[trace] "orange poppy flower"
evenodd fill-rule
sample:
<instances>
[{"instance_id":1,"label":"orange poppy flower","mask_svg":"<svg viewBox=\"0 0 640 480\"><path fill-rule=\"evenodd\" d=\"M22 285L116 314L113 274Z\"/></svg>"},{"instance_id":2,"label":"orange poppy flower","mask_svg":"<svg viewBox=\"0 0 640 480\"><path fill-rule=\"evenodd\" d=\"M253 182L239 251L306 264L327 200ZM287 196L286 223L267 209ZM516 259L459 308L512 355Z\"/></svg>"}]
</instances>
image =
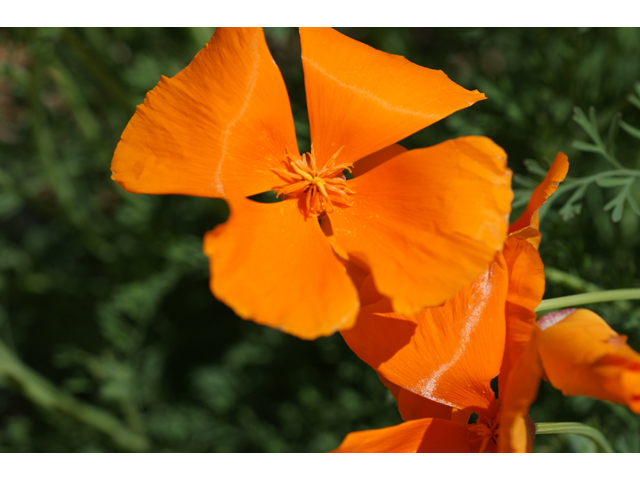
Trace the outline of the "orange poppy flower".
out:
<instances>
[{"instance_id":1,"label":"orange poppy flower","mask_svg":"<svg viewBox=\"0 0 640 480\"><path fill-rule=\"evenodd\" d=\"M219 29L186 68L170 79L165 77L149 92L124 131L112 161L113 179L128 191L137 193L180 194L225 198L231 211L228 221L206 234L203 247L210 260L212 293L243 317L308 339L353 326L359 308L358 293L349 272L361 268L371 273L376 288L391 299L397 311L410 312L442 303L487 268L504 241L512 192L504 151L485 137L465 137L409 152L395 142L483 98L478 91L468 91L449 80L445 74L374 49L330 29L300 29L301 45L312 145L310 153L299 155L287 92L280 73L269 52L261 29ZM267 191L275 191L283 202L264 204L246 198ZM343 171L353 170L354 178L347 181Z\"/></svg>"},{"instance_id":2,"label":"orange poppy flower","mask_svg":"<svg viewBox=\"0 0 640 480\"><path fill-rule=\"evenodd\" d=\"M362 309L355 328L341 332L346 341L359 357L373 367L395 394L404 423L393 427L349 434L336 452L372 451L411 452L530 451L532 447L533 429L526 410L536 397L541 372L538 365L536 345L529 341L535 334L535 310L544 293L544 268L536 248L539 238L537 211L568 172L567 156L559 152L545 179L534 192L524 213L513 225L503 248L486 272L441 307L429 308L410 316L393 313L389 302L365 281L361 289ZM499 374L500 401L496 399L490 381ZM472 411L478 415L476 424L466 424ZM498 438L509 438L507 445L498 445Z\"/></svg>"},{"instance_id":3,"label":"orange poppy flower","mask_svg":"<svg viewBox=\"0 0 640 480\"><path fill-rule=\"evenodd\" d=\"M485 451L532 452L534 429L528 411L536 396L540 380L543 376L566 395L586 395L626 405L637 414L640 410L640 355L626 345L626 337L618 335L597 315L587 310L570 309L545 315L536 323L535 310L544 294L544 269L536 248L540 242L537 211L566 175L568 168L567 157L559 153L545 179L534 192L525 213L511 226L504 248L486 273L441 307L426 309L416 315L409 316L392 313L388 302L365 279L361 288L361 299L365 304L355 328L342 333L349 346L366 362L374 368L396 399L404 423L393 427L349 434L335 452L454 452ZM500 400L495 398L489 382L498 374ZM479 415L476 424L467 424L471 411Z\"/></svg>"}]
</instances>

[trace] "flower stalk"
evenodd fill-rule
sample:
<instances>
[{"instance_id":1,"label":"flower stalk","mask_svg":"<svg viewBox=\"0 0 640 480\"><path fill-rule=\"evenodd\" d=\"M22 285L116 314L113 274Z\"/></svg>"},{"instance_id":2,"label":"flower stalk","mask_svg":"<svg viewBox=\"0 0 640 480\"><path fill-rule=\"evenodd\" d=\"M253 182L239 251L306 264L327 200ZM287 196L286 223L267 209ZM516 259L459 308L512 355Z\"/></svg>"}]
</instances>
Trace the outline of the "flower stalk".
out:
<instances>
[{"instance_id":1,"label":"flower stalk","mask_svg":"<svg viewBox=\"0 0 640 480\"><path fill-rule=\"evenodd\" d=\"M542 300L539 305L535 310L537 312L552 310L557 310L581 305L604 302L627 300L640 300L640 288L634 289L623 289L603 291L592 292L550 299Z\"/></svg>"},{"instance_id":2,"label":"flower stalk","mask_svg":"<svg viewBox=\"0 0 640 480\"><path fill-rule=\"evenodd\" d=\"M583 436L593 441L601 452L608 453L614 453L613 449L602 433L598 430L585 424L574 422L551 422L547 423L535 423L535 435L548 434L574 434Z\"/></svg>"}]
</instances>

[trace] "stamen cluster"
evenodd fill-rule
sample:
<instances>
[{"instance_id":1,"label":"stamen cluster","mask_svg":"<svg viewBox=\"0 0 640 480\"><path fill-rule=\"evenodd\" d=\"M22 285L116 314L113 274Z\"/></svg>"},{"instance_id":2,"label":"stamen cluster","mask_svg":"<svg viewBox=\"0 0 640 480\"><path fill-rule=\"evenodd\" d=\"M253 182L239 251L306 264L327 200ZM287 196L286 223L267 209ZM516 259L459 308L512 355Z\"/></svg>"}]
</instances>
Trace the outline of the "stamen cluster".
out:
<instances>
[{"instance_id":1,"label":"stamen cluster","mask_svg":"<svg viewBox=\"0 0 640 480\"><path fill-rule=\"evenodd\" d=\"M289 198L304 196L305 216L318 216L324 212L332 212L336 206L352 206L352 200L349 196L355 192L346 186L346 178L343 170L351 171L353 164L336 164L336 159L344 147L340 148L326 163L322 168L318 170L313 145L311 145L311 152L297 156L291 154L287 148L286 155L286 169L271 168L276 174L289 183L285 186L273 188L278 197Z\"/></svg>"},{"instance_id":2,"label":"stamen cluster","mask_svg":"<svg viewBox=\"0 0 640 480\"><path fill-rule=\"evenodd\" d=\"M491 452L496 452L497 446L497 440L499 423L495 416L487 417L482 416L477 419L476 424L472 425L469 429L471 436L470 441L471 443L480 442L478 449L478 453Z\"/></svg>"}]
</instances>

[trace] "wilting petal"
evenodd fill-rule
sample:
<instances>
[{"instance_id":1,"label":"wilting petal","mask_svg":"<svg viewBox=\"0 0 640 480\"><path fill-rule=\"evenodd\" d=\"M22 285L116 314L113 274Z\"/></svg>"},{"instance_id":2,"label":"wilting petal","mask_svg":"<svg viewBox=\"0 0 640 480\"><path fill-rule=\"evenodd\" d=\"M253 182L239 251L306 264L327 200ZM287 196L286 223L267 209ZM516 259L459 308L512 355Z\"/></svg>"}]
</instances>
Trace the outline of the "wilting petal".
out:
<instances>
[{"instance_id":1,"label":"wilting petal","mask_svg":"<svg viewBox=\"0 0 640 480\"><path fill-rule=\"evenodd\" d=\"M503 245L512 195L510 187L511 172L506 168L504 151L486 137L464 137L427 148L405 152L347 183L354 191L352 207L335 209L330 215L335 242L352 257L370 268L376 288L380 293L392 299L395 311L411 314L425 306L440 305L483 272Z\"/></svg>"},{"instance_id":2,"label":"wilting petal","mask_svg":"<svg viewBox=\"0 0 640 480\"><path fill-rule=\"evenodd\" d=\"M311 136L320 166L325 163L340 147L345 146L339 157L341 162L351 163L394 143L423 128L486 97L477 91L468 91L451 81L443 72L422 67L408 61L403 57L382 52L327 28L300 28L301 45Z\"/></svg>"},{"instance_id":3,"label":"wilting petal","mask_svg":"<svg viewBox=\"0 0 640 480\"><path fill-rule=\"evenodd\" d=\"M531 452L533 448L533 440L535 429L528 414L530 405L536 400L542 372L537 350L537 345L539 329L535 328L532 334L531 341L525 346L512 369L510 374L506 380L504 390L500 387L500 396L503 406L501 410L498 440L498 451L503 452L520 453Z\"/></svg>"},{"instance_id":4,"label":"wilting petal","mask_svg":"<svg viewBox=\"0 0 640 480\"><path fill-rule=\"evenodd\" d=\"M299 211L297 202L290 200L268 205L241 198L229 200L231 213L228 221L205 234L204 251L210 257L211 288L215 296L232 308L238 315L306 339L327 335L341 328L348 328L353 324L359 306L357 292L344 267L337 259L321 230L316 218L305 218Z\"/></svg>"},{"instance_id":5,"label":"wilting petal","mask_svg":"<svg viewBox=\"0 0 640 480\"><path fill-rule=\"evenodd\" d=\"M427 418L407 422L391 427L380 429L349 433L339 447L332 452L339 453L418 453L422 452L441 453L453 452L468 453L470 449L468 425L440 419Z\"/></svg>"},{"instance_id":6,"label":"wilting petal","mask_svg":"<svg viewBox=\"0 0 640 480\"><path fill-rule=\"evenodd\" d=\"M293 120L283 79L269 52L261 29L219 28L204 49L200 51L188 66L172 78L163 77L157 86L149 92L124 131L113 158L113 179L131 193L174 193L210 197L247 196L270 190L281 181L269 168L281 166L287 148L296 155L297 149Z\"/></svg>"},{"instance_id":7,"label":"wilting petal","mask_svg":"<svg viewBox=\"0 0 640 480\"><path fill-rule=\"evenodd\" d=\"M538 211L553 192L555 192L560 182L562 182L566 176L569 167L568 158L564 153L559 152L556 156L551 166L544 179L533 192L528 203L527 207L517 220L510 225L509 230L509 234L515 233L527 239L534 247L538 248L540 242L539 223Z\"/></svg>"},{"instance_id":8,"label":"wilting petal","mask_svg":"<svg viewBox=\"0 0 640 480\"><path fill-rule=\"evenodd\" d=\"M351 172L354 177L360 176L396 156L407 151L406 148L398 144L393 144L385 148L363 158L357 161L354 165L352 172Z\"/></svg>"},{"instance_id":9,"label":"wilting petal","mask_svg":"<svg viewBox=\"0 0 640 480\"><path fill-rule=\"evenodd\" d=\"M536 316L535 309L541 302L545 288L544 266L537 250L525 239L516 235L506 237L503 254L508 267L509 277L509 285L506 306L506 331L505 354L499 378L499 391L504 391L504 385L513 365L530 339L535 326Z\"/></svg>"},{"instance_id":10,"label":"wilting petal","mask_svg":"<svg viewBox=\"0 0 640 480\"><path fill-rule=\"evenodd\" d=\"M394 313L387 299L362 308L355 327L341 332L350 347L357 355L391 382L425 398L462 410L472 406L478 411L488 408L494 398L489 382L498 374L503 355L505 336L504 306L507 292L507 276L505 262L493 262L488 271L441 307L429 308L410 316Z\"/></svg>"},{"instance_id":11,"label":"wilting petal","mask_svg":"<svg viewBox=\"0 0 640 480\"><path fill-rule=\"evenodd\" d=\"M625 405L636 413L640 413L640 355L627 345L626 336L617 334L597 314L585 309L569 309L545 315L539 321L539 325L542 330L540 334L539 351L544 370L551 384L565 395L584 395Z\"/></svg>"}]
</instances>

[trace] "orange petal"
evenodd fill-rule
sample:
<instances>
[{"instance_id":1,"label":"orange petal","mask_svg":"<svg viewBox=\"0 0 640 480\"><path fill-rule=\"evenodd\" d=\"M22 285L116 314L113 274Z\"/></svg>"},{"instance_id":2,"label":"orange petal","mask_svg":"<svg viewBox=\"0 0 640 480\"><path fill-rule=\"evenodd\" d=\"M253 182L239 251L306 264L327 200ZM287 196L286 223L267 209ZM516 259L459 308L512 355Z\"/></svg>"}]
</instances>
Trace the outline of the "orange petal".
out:
<instances>
[{"instance_id":1,"label":"orange petal","mask_svg":"<svg viewBox=\"0 0 640 480\"><path fill-rule=\"evenodd\" d=\"M539 223L538 211L565 178L569 168L568 157L560 151L556 156L551 166L544 179L533 192L528 203L527 207L517 220L510 225L509 230L509 234L517 234L522 237L527 238L534 247L538 248L540 242Z\"/></svg>"},{"instance_id":2,"label":"orange petal","mask_svg":"<svg viewBox=\"0 0 640 480\"><path fill-rule=\"evenodd\" d=\"M439 418L447 420L453 420L452 415L455 409L449 406L438 403L413 393L389 381L382 375L378 373L378 376L386 388L390 390L394 398L398 403L398 408L402 418L405 421L413 420L423 418ZM462 423L467 423L468 418Z\"/></svg>"},{"instance_id":3,"label":"orange petal","mask_svg":"<svg viewBox=\"0 0 640 480\"><path fill-rule=\"evenodd\" d=\"M563 311L545 315L538 321L542 331L540 335L539 350L544 370L551 384L562 391L563 395L584 395L625 405L636 413L640 413L640 355L627 345L626 336L618 334L608 326L602 318L587 309L568 309Z\"/></svg>"},{"instance_id":4,"label":"orange petal","mask_svg":"<svg viewBox=\"0 0 640 480\"><path fill-rule=\"evenodd\" d=\"M467 425L440 419L427 418L407 422L394 426L381 429L349 433L334 453L419 453L423 452L440 453L454 452L465 453L470 452L469 434Z\"/></svg>"},{"instance_id":5,"label":"orange petal","mask_svg":"<svg viewBox=\"0 0 640 480\"><path fill-rule=\"evenodd\" d=\"M349 346L357 355L391 382L416 394L429 399L461 410L472 406L477 412L488 408L494 399L489 382L498 374L503 354L505 335L504 307L507 291L506 265L501 261L493 263L488 271L441 307L429 308L410 316L394 313L387 299L362 308L355 327L342 333Z\"/></svg>"},{"instance_id":6,"label":"orange petal","mask_svg":"<svg viewBox=\"0 0 640 480\"><path fill-rule=\"evenodd\" d=\"M383 384L389 390L393 397L396 401L398 400L398 396L401 389L399 386L392 383L379 373L378 372L378 376L380 380Z\"/></svg>"},{"instance_id":7,"label":"orange petal","mask_svg":"<svg viewBox=\"0 0 640 480\"><path fill-rule=\"evenodd\" d=\"M115 152L112 165L112 178L128 191L136 193L173 193L208 197L247 196L269 190L281 181L269 168L281 166L287 146L294 155L297 151L293 120L283 79L268 50L262 30L257 28L219 28L204 49L199 52L189 65L172 78L163 77L157 86L149 92L124 131Z\"/></svg>"},{"instance_id":8,"label":"orange petal","mask_svg":"<svg viewBox=\"0 0 640 480\"><path fill-rule=\"evenodd\" d=\"M360 176L396 156L407 151L406 148L398 144L393 144L385 148L367 156L357 161L354 165L352 172L351 172L354 177Z\"/></svg>"},{"instance_id":9,"label":"orange petal","mask_svg":"<svg viewBox=\"0 0 640 480\"><path fill-rule=\"evenodd\" d=\"M503 254L508 267L509 283L506 306L506 332L505 353L499 379L499 391L503 391L505 383L513 365L531 338L537 316L535 310L542 300L545 288L544 266L537 250L524 238L515 235L507 237L503 250Z\"/></svg>"},{"instance_id":10,"label":"orange petal","mask_svg":"<svg viewBox=\"0 0 640 480\"><path fill-rule=\"evenodd\" d=\"M531 420L528 416L529 408L537 396L542 371L537 350L539 329L534 328L530 342L523 349L506 381L506 386L503 391L500 386L502 406L500 417L500 422L498 440L498 451L503 452L520 453L531 452L533 448L533 441L534 429L531 425Z\"/></svg>"},{"instance_id":11,"label":"orange petal","mask_svg":"<svg viewBox=\"0 0 640 480\"><path fill-rule=\"evenodd\" d=\"M359 294L360 302L361 306L369 305L377 302L384 298L377 290L374 283L371 275L368 275L363 282L359 287Z\"/></svg>"},{"instance_id":12,"label":"orange petal","mask_svg":"<svg viewBox=\"0 0 640 480\"><path fill-rule=\"evenodd\" d=\"M352 207L335 209L330 215L335 240L348 254L371 270L376 288L382 294L392 299L395 311L411 314L425 306L440 305L483 272L503 245L512 195L510 187L511 172L506 168L504 151L486 137L463 137L428 148L413 150L399 155L347 183L355 192Z\"/></svg>"},{"instance_id":13,"label":"orange petal","mask_svg":"<svg viewBox=\"0 0 640 480\"><path fill-rule=\"evenodd\" d=\"M339 157L341 163L351 163L384 148L441 119L486 97L477 91L468 91L453 82L441 71L433 70L416 65L399 56L377 50L328 28L300 28L301 47L311 134L319 165L323 165L340 147L345 146Z\"/></svg>"},{"instance_id":14,"label":"orange petal","mask_svg":"<svg viewBox=\"0 0 640 480\"><path fill-rule=\"evenodd\" d=\"M289 200L268 205L241 198L229 200L231 213L228 221L206 234L204 241L204 251L210 257L211 288L215 296L227 304L240 316L276 328L305 339L312 339L322 335L328 335L341 328L349 328L355 320L359 305L356 289L325 238L315 217L306 219L299 211L297 202Z\"/></svg>"},{"instance_id":15,"label":"orange petal","mask_svg":"<svg viewBox=\"0 0 640 480\"><path fill-rule=\"evenodd\" d=\"M440 418L446 420L452 420L452 415L454 408L428 399L402 388L398 392L398 409L403 420L406 421L423 418Z\"/></svg>"}]
</instances>

